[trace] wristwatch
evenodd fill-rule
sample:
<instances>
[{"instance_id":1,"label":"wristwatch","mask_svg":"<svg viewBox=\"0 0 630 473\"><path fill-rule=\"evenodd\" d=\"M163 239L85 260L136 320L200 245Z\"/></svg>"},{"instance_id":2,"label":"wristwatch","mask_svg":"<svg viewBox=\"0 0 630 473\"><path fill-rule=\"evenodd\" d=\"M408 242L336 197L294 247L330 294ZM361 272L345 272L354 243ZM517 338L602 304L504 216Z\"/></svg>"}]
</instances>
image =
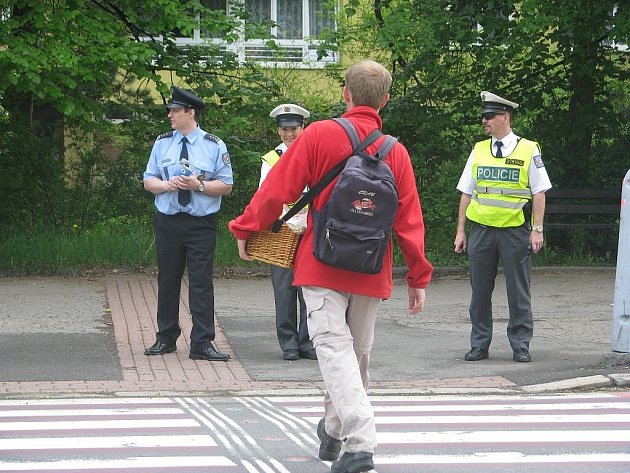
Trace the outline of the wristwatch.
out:
<instances>
[{"instance_id":1,"label":"wristwatch","mask_svg":"<svg viewBox=\"0 0 630 473\"><path fill-rule=\"evenodd\" d=\"M537 232L539 233L543 233L543 226L541 225L539 226L534 226L533 225L532 230Z\"/></svg>"},{"instance_id":2,"label":"wristwatch","mask_svg":"<svg viewBox=\"0 0 630 473\"><path fill-rule=\"evenodd\" d=\"M198 187L198 191L202 193L203 193L205 188L204 181L200 181L200 183Z\"/></svg>"}]
</instances>

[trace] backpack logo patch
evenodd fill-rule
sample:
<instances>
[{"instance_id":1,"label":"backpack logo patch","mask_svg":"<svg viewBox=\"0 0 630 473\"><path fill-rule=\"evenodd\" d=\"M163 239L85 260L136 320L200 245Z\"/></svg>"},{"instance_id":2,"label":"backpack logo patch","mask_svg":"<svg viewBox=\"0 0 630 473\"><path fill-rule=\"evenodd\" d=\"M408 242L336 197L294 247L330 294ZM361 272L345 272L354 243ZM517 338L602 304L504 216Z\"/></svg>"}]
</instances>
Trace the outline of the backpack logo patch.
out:
<instances>
[{"instance_id":1,"label":"backpack logo patch","mask_svg":"<svg viewBox=\"0 0 630 473\"><path fill-rule=\"evenodd\" d=\"M376 206L373 201L370 197L362 197L364 198L354 200L351 205L352 212L362 214L362 215L373 216ZM365 191L360 191L359 194L364 193L374 195L374 193L368 193Z\"/></svg>"}]
</instances>

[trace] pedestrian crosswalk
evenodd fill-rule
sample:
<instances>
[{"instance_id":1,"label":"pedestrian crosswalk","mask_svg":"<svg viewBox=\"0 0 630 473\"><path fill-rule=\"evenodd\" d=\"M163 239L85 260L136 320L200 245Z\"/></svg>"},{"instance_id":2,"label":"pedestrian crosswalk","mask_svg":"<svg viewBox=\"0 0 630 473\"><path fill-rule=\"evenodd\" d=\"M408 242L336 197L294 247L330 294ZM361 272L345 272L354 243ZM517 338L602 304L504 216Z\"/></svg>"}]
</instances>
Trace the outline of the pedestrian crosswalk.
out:
<instances>
[{"instance_id":1,"label":"pedestrian crosswalk","mask_svg":"<svg viewBox=\"0 0 630 473\"><path fill-rule=\"evenodd\" d=\"M314 428L323 414L321 397L252 396L215 398L196 397L51 399L31 400L0 400L0 472L143 473L324 473L330 471L330 464L316 459L318 444ZM371 397L377 424L378 448L374 460L378 473L467 472L565 473L569 466L571 472L596 473L626 473L630 464L630 393L594 393L566 395L465 397L461 396L387 396Z\"/></svg>"},{"instance_id":2,"label":"pedestrian crosswalk","mask_svg":"<svg viewBox=\"0 0 630 473\"><path fill-rule=\"evenodd\" d=\"M566 472L568 465L571 472L598 473L627 473L630 469L630 393L601 393L595 394L539 396L437 397L370 397L376 417L378 446L374 464L379 473L454 472L475 472L502 471L536 473ZM303 401L288 398L276 400L294 415L307 420L314 427L321 416L321 407L316 400Z\"/></svg>"}]
</instances>

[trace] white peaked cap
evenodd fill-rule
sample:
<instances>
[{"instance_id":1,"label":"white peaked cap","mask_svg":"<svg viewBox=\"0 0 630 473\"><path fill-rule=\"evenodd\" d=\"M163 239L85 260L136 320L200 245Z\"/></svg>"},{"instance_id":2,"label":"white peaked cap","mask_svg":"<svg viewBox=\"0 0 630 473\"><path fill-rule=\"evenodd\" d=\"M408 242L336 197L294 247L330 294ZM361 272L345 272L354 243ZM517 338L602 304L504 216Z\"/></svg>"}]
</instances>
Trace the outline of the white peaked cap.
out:
<instances>
[{"instance_id":1,"label":"white peaked cap","mask_svg":"<svg viewBox=\"0 0 630 473\"><path fill-rule=\"evenodd\" d=\"M275 118L278 126L298 126L303 124L305 118L310 117L310 112L301 106L293 104L281 104L273 109L270 113L270 117Z\"/></svg>"},{"instance_id":2,"label":"white peaked cap","mask_svg":"<svg viewBox=\"0 0 630 473\"><path fill-rule=\"evenodd\" d=\"M502 111L511 112L515 109L519 107L519 104L503 98L493 93L486 91L482 91L480 95L482 100L482 113L491 112L497 112Z\"/></svg>"}]
</instances>

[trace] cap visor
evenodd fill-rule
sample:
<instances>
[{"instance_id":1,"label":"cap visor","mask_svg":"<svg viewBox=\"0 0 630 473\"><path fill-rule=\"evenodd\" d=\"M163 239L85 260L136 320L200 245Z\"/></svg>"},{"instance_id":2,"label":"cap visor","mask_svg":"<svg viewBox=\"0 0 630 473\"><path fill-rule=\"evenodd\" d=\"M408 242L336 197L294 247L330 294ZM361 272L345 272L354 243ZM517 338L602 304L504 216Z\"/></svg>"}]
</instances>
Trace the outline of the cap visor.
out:
<instances>
[{"instance_id":1,"label":"cap visor","mask_svg":"<svg viewBox=\"0 0 630 473\"><path fill-rule=\"evenodd\" d=\"M172 103L166 105L166 109L177 109L186 108L186 106L182 104Z\"/></svg>"},{"instance_id":2,"label":"cap visor","mask_svg":"<svg viewBox=\"0 0 630 473\"><path fill-rule=\"evenodd\" d=\"M277 120L277 126L282 127L286 126L295 127L300 126L304 123L303 122L295 120Z\"/></svg>"},{"instance_id":3,"label":"cap visor","mask_svg":"<svg viewBox=\"0 0 630 473\"><path fill-rule=\"evenodd\" d=\"M483 107L481 113L495 112L497 113L501 112L502 113L508 113L508 110L507 110L503 108L494 107L490 106L485 106L487 107Z\"/></svg>"}]
</instances>

